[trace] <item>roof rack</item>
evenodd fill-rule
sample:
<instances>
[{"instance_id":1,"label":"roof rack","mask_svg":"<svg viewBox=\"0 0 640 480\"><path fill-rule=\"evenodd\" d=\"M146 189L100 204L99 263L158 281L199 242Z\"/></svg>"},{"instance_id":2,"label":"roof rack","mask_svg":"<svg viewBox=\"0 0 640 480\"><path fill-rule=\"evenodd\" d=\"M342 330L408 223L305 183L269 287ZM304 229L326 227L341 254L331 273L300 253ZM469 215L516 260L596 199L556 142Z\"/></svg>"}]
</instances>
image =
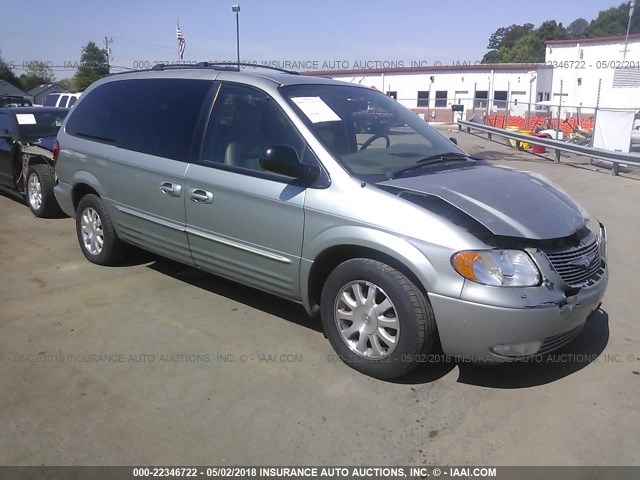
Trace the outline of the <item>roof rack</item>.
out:
<instances>
[{"instance_id":1,"label":"roof rack","mask_svg":"<svg viewBox=\"0 0 640 480\"><path fill-rule=\"evenodd\" d=\"M248 67L259 68L277 71L288 74L299 75L299 72L295 71L278 68L276 67L245 62L212 62L204 61L194 64L169 64L159 63L153 66L150 70L160 71L174 69L202 69L209 68L218 70L239 72L241 66Z\"/></svg>"}]
</instances>

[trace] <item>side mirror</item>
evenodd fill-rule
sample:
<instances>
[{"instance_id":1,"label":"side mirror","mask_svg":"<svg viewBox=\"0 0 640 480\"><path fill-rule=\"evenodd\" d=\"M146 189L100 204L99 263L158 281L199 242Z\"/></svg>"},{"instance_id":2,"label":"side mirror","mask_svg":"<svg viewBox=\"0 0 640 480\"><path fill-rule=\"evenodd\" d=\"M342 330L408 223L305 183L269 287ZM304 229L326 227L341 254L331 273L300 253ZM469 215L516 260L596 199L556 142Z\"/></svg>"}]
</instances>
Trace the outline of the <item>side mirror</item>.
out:
<instances>
[{"instance_id":1,"label":"side mirror","mask_svg":"<svg viewBox=\"0 0 640 480\"><path fill-rule=\"evenodd\" d=\"M316 165L306 164L300 162L297 152L291 146L283 145L275 145L265 150L259 160L261 167L265 170L291 177L308 182L314 181L320 175L320 167Z\"/></svg>"},{"instance_id":2,"label":"side mirror","mask_svg":"<svg viewBox=\"0 0 640 480\"><path fill-rule=\"evenodd\" d=\"M456 145L458 145L458 142L456 138L454 137L450 137L449 140Z\"/></svg>"}]
</instances>

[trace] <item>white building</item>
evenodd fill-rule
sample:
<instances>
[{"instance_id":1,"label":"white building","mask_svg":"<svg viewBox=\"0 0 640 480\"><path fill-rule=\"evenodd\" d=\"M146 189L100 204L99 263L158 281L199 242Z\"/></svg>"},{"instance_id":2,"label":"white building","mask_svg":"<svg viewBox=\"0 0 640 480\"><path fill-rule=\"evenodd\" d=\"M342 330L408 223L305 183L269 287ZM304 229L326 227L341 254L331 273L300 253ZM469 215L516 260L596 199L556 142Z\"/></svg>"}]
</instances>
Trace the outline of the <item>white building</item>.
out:
<instances>
[{"instance_id":1,"label":"white building","mask_svg":"<svg viewBox=\"0 0 640 480\"><path fill-rule=\"evenodd\" d=\"M547 98L551 91L551 76L539 73L544 64L507 64L487 65L479 64L473 65L459 65L428 67L409 67L390 69L314 72L340 80L365 85L379 90L394 98L407 107L431 121L451 121L453 117L452 105L463 105L466 119L474 112L487 113L505 109L510 103L511 113L522 115L527 109L526 103L530 101L534 102L539 88L546 88Z\"/></svg>"},{"instance_id":2,"label":"white building","mask_svg":"<svg viewBox=\"0 0 640 480\"><path fill-rule=\"evenodd\" d=\"M546 62L542 64L460 64L444 66L362 70L346 70L311 72L310 75L322 75L349 82L370 86L388 94L430 121L450 121L458 117L452 111L452 105L462 105L464 118L468 118L475 113L483 115L493 113L518 116L552 113L556 115L560 102L562 118L574 115L579 108L581 114L593 115L595 107L640 109L640 34L629 35L626 49L624 36L574 40L546 41Z\"/></svg>"},{"instance_id":3,"label":"white building","mask_svg":"<svg viewBox=\"0 0 640 480\"><path fill-rule=\"evenodd\" d=\"M640 34L629 35L625 53L625 36L608 37L574 40L558 40L546 42L546 64L553 66L552 92L553 100L558 100L562 93L562 103L572 107L640 108Z\"/></svg>"}]
</instances>

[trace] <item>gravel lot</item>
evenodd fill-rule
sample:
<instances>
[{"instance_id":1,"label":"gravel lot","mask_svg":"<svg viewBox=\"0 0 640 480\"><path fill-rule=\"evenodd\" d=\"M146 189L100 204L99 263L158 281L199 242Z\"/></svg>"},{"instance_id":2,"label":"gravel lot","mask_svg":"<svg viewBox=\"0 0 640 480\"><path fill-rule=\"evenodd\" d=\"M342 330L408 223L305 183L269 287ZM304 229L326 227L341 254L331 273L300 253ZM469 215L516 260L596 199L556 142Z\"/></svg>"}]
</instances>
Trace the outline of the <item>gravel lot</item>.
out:
<instances>
[{"instance_id":1,"label":"gravel lot","mask_svg":"<svg viewBox=\"0 0 640 480\"><path fill-rule=\"evenodd\" d=\"M467 133L450 132L441 127L447 135L457 136L465 150L517 168L541 172L561 186L608 226L611 280L602 308L573 343L559 352L565 361L486 367L448 363L425 365L398 383L370 379L337 362L316 320L307 317L302 307L136 250L122 267L100 267L85 261L77 244L73 219L35 219L27 207L9 195L0 195L0 426L0 465L260 464L279 465L325 464L342 465L486 464L491 465L637 465L640 436L640 302L638 283L640 267L640 181L633 173L619 178L570 157L558 165Z\"/></svg>"}]
</instances>

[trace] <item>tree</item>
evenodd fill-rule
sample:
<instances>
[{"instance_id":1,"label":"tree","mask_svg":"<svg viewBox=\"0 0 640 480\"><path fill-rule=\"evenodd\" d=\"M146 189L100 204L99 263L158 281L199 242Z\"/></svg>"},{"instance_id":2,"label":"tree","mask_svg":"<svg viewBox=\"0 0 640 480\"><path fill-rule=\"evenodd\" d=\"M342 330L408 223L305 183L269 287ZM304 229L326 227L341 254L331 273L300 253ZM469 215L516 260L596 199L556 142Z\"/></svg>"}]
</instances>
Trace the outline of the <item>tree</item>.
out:
<instances>
[{"instance_id":1,"label":"tree","mask_svg":"<svg viewBox=\"0 0 640 480\"><path fill-rule=\"evenodd\" d=\"M89 42L83 49L77 72L73 79L74 85L78 91L83 91L94 82L109 74L108 58L105 50L99 49L94 42Z\"/></svg>"},{"instance_id":2,"label":"tree","mask_svg":"<svg viewBox=\"0 0 640 480\"><path fill-rule=\"evenodd\" d=\"M534 25L530 23L519 25L514 24L508 27L502 27L496 30L489 38L488 48L492 50L483 57L482 63L502 63L507 61L505 57L505 49L512 49L521 39L533 31Z\"/></svg>"},{"instance_id":3,"label":"tree","mask_svg":"<svg viewBox=\"0 0 640 480\"><path fill-rule=\"evenodd\" d=\"M499 50L492 50L488 52L483 56L481 63L500 63L500 55L498 51Z\"/></svg>"},{"instance_id":4,"label":"tree","mask_svg":"<svg viewBox=\"0 0 640 480\"><path fill-rule=\"evenodd\" d=\"M20 80L13 72L9 63L7 63L0 55L0 80L4 80L18 88L23 89L23 86Z\"/></svg>"},{"instance_id":5,"label":"tree","mask_svg":"<svg viewBox=\"0 0 640 480\"><path fill-rule=\"evenodd\" d=\"M507 29L502 40L500 47L512 48L524 37L531 33L534 29L534 24L529 23L522 25L513 25Z\"/></svg>"},{"instance_id":6,"label":"tree","mask_svg":"<svg viewBox=\"0 0 640 480\"><path fill-rule=\"evenodd\" d=\"M487 48L492 50L496 50L500 48L502 41L507 30L504 26L496 30L493 34L491 34Z\"/></svg>"},{"instance_id":7,"label":"tree","mask_svg":"<svg viewBox=\"0 0 640 480\"><path fill-rule=\"evenodd\" d=\"M54 75L52 69L47 63L39 61L32 61L28 64L26 73L20 76L20 81L26 90L30 90L40 85L52 83L54 80Z\"/></svg>"},{"instance_id":8,"label":"tree","mask_svg":"<svg viewBox=\"0 0 640 480\"><path fill-rule=\"evenodd\" d=\"M66 78L58 81L57 84L61 87L68 91L75 91L73 78Z\"/></svg>"},{"instance_id":9,"label":"tree","mask_svg":"<svg viewBox=\"0 0 640 480\"><path fill-rule=\"evenodd\" d=\"M583 18L578 18L568 25L567 29L567 33L569 37L575 39L580 38L584 38L586 30L589 24L587 20Z\"/></svg>"},{"instance_id":10,"label":"tree","mask_svg":"<svg viewBox=\"0 0 640 480\"><path fill-rule=\"evenodd\" d=\"M582 18L578 18L566 27L554 20L545 21L537 29L530 23L499 28L490 36L488 46L489 51L483 56L482 63L544 62L545 58L546 41L554 40L588 38L619 35L625 35L629 18L629 2L616 6L600 12L596 19L589 22ZM640 14L635 13L631 22L630 33L640 33Z\"/></svg>"},{"instance_id":11,"label":"tree","mask_svg":"<svg viewBox=\"0 0 640 480\"><path fill-rule=\"evenodd\" d=\"M584 33L586 37L592 38L597 37L622 35L626 34L629 18L629 3L625 2L617 7L613 7L603 11L600 11L598 17L590 22ZM632 18L630 33L640 33L640 16L636 10ZM635 9L638 9L638 4Z\"/></svg>"}]
</instances>

